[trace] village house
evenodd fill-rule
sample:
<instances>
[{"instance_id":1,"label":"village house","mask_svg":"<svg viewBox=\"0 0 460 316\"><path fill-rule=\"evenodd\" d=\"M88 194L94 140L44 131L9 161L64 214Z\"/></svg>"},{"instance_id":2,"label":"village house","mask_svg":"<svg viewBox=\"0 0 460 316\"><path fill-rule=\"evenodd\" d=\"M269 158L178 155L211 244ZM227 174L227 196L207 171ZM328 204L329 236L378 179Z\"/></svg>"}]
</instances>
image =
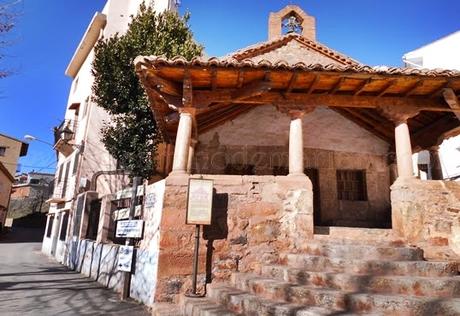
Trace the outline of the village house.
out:
<instances>
[{"instance_id":1,"label":"village house","mask_svg":"<svg viewBox=\"0 0 460 316\"><path fill-rule=\"evenodd\" d=\"M48 211L49 206L46 202L49 198L53 191L54 185L54 174L45 173L32 171L33 172L19 174L15 176L15 180L11 191L10 202L7 219L14 219L23 217L33 213L44 213Z\"/></svg>"},{"instance_id":2,"label":"village house","mask_svg":"<svg viewBox=\"0 0 460 316\"><path fill-rule=\"evenodd\" d=\"M460 252L460 184L454 181L422 180L414 175L412 155L422 150L433 149L446 139L460 134L459 112L460 71L367 66L316 41L316 19L297 6L291 5L269 15L268 41L244 48L221 58L198 58L188 61L179 56L169 59L159 56L139 56L134 63L164 139L157 159L166 176L161 181L144 183L136 190L141 202L135 209L135 218L143 221L143 235L136 242L130 284L130 296L153 307L156 314L176 312L183 315L330 315L342 312L369 314L412 315L460 315L458 267ZM121 220L126 220L130 190L103 192L87 186L78 191L67 234L62 234L64 263L118 292L123 288L123 274L117 267L120 247L126 241L115 234ZM213 180L214 189L212 222L199 237L199 292L207 295L201 299L183 296L191 287L195 226L186 224L188 182L191 178ZM49 236L57 236L56 226L48 224ZM439 173L440 165L431 163L431 174Z\"/></svg>"},{"instance_id":3,"label":"village house","mask_svg":"<svg viewBox=\"0 0 460 316\"><path fill-rule=\"evenodd\" d=\"M28 144L22 141L4 134L0 134L0 232L2 231L5 225L10 199L11 189L14 182L14 177L17 170L19 157L26 156L28 149Z\"/></svg>"},{"instance_id":4,"label":"village house","mask_svg":"<svg viewBox=\"0 0 460 316\"><path fill-rule=\"evenodd\" d=\"M460 70L460 61L458 57L460 54L460 31L457 31L405 54L402 59L406 67L420 69L420 68L433 69L440 68ZM427 151L422 151L414 158L418 169L425 174L428 179L456 179L460 182L460 136L445 139L439 146ZM440 160L441 173L436 174L432 174L430 168L426 168L431 162ZM460 114L457 113L458 118Z\"/></svg>"},{"instance_id":5,"label":"village house","mask_svg":"<svg viewBox=\"0 0 460 316\"><path fill-rule=\"evenodd\" d=\"M94 57L94 47L99 38L107 38L117 33L125 33L132 15L136 14L141 3L153 5L157 12L175 9L175 1L170 0L154 1L137 0L129 1L108 0L101 12L96 12L91 21L66 69L65 74L72 79L64 118L60 125L55 128L55 143L54 147L58 154L58 158L53 195L46 201L50 204L47 223L43 241L42 251L46 254L54 256L59 262L65 262L65 240L69 230L69 220L74 220L78 224L81 217L76 215L77 203L76 194L90 190L95 193L88 195L96 201L98 194L105 195L114 193L128 185L130 181L125 170L120 169L117 162L106 150L101 140L101 129L104 123L110 121L110 115L103 109L97 106L91 99L94 78L92 74L92 64ZM97 226L97 222L90 222L92 226ZM92 234L83 234L87 237L92 237ZM95 202L96 209L98 204Z\"/></svg>"}]
</instances>

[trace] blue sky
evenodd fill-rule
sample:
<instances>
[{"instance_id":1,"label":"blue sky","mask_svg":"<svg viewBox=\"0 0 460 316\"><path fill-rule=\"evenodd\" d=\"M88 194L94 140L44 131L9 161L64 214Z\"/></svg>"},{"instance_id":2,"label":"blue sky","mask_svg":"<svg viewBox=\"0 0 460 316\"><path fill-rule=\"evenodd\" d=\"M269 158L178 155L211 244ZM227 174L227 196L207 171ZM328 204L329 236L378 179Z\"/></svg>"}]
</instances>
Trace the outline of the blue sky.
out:
<instances>
[{"instance_id":1,"label":"blue sky","mask_svg":"<svg viewBox=\"0 0 460 316\"><path fill-rule=\"evenodd\" d=\"M206 53L211 56L221 56L238 49L267 39L268 12L279 10L290 3L299 5L309 14L317 18L317 40L366 64L401 66L401 56L405 53L460 29L460 0L346 0L307 0L303 1L247 0L218 1L200 0L183 0L179 11L189 10L192 15L190 23L196 39L206 47ZM106 0L23 0L19 7L20 12L13 38L13 45L6 50L7 56L0 66L12 68L16 74L5 79L0 79L0 132L19 138L29 133L46 142L53 143L52 128L60 123L63 117L71 80L63 73L95 11L101 11ZM21 159L22 171L37 170L52 172L56 156L49 145L38 142L32 142L27 156Z\"/></svg>"}]
</instances>

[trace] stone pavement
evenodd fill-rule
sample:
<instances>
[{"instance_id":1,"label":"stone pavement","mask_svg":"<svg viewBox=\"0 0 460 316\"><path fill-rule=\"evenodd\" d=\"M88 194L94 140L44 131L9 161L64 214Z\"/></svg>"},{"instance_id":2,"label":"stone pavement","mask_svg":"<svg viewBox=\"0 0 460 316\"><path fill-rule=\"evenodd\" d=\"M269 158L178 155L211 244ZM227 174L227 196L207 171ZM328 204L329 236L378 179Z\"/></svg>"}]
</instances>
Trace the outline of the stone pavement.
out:
<instances>
[{"instance_id":1,"label":"stone pavement","mask_svg":"<svg viewBox=\"0 0 460 316\"><path fill-rule=\"evenodd\" d=\"M22 228L17 228L13 232L0 236L0 315L10 316L21 315L33 316L38 315L42 316L55 315L126 315L139 316L150 315L144 306L131 302L121 302L117 294L100 286L98 283L53 261L40 252L42 232L38 230Z\"/></svg>"}]
</instances>

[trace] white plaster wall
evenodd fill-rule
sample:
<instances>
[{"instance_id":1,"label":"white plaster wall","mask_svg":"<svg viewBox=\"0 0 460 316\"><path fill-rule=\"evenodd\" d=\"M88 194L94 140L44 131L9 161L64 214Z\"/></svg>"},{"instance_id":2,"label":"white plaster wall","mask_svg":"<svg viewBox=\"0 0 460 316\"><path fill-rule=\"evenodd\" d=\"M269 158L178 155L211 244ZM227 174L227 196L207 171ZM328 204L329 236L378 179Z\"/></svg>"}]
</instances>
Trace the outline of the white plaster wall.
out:
<instances>
[{"instance_id":1,"label":"white plaster wall","mask_svg":"<svg viewBox=\"0 0 460 316\"><path fill-rule=\"evenodd\" d=\"M304 147L338 151L383 155L387 153L389 144L330 109L321 107L303 116ZM290 120L287 115L279 112L272 106L260 106L254 109L199 136L199 141L204 144L209 143L216 131L219 135L220 145L226 145L281 146L286 146L288 142Z\"/></svg>"},{"instance_id":2,"label":"white plaster wall","mask_svg":"<svg viewBox=\"0 0 460 316\"><path fill-rule=\"evenodd\" d=\"M460 70L460 30L404 55L403 59L408 59L409 61L416 60L418 65L407 65L410 67L417 67L433 69L438 68L453 69ZM448 178L456 175L460 175L460 149L460 135L446 140L440 145L439 153L444 177ZM414 160L418 160L417 156Z\"/></svg>"}]
</instances>

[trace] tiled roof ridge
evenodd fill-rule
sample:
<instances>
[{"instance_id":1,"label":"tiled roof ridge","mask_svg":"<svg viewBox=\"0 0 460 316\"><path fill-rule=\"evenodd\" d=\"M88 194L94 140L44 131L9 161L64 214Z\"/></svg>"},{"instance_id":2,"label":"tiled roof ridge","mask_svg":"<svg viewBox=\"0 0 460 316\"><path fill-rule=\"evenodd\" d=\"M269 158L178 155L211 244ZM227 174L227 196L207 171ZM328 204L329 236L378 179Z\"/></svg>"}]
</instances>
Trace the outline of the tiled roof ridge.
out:
<instances>
[{"instance_id":1,"label":"tiled roof ridge","mask_svg":"<svg viewBox=\"0 0 460 316\"><path fill-rule=\"evenodd\" d=\"M190 66L213 67L241 68L245 67L284 70L313 71L326 71L342 73L348 72L387 75L415 75L433 77L437 76L448 77L460 77L460 71L448 69L429 69L407 68L380 66L369 66L360 64L354 65L345 65L329 64L325 65L319 64L306 64L302 62L291 64L283 60L278 61L274 63L267 60L253 61L249 59L239 60L232 58L220 58L214 57L208 58L198 57L188 60L181 56L177 56L171 59L166 58L165 56L139 56L134 60L137 70L142 70L143 67L154 66Z\"/></svg>"},{"instance_id":2,"label":"tiled roof ridge","mask_svg":"<svg viewBox=\"0 0 460 316\"><path fill-rule=\"evenodd\" d=\"M307 46L312 49L323 54L344 64L362 64L355 60L350 57L338 52L319 42L311 40L303 36L296 33L291 33L275 39L270 41L260 42L224 56L223 58L234 58L240 60L253 57L257 55L257 53L264 53L269 51L275 46L281 45L285 45L292 40L296 40L302 44Z\"/></svg>"}]
</instances>

